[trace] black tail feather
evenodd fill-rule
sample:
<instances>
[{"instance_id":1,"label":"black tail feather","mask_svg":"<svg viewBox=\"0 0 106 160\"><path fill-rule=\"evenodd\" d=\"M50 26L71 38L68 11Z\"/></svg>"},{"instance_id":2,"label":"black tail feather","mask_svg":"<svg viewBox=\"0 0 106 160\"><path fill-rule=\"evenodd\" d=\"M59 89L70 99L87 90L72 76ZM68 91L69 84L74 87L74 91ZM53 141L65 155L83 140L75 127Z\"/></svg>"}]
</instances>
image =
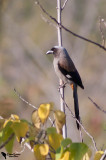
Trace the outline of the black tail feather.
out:
<instances>
[{"instance_id":1,"label":"black tail feather","mask_svg":"<svg viewBox=\"0 0 106 160\"><path fill-rule=\"evenodd\" d=\"M74 84L73 92L74 104L75 116L80 123L79 109L78 97L77 92L77 86L78 85ZM79 131L80 126L78 122L76 121L77 127Z\"/></svg>"}]
</instances>

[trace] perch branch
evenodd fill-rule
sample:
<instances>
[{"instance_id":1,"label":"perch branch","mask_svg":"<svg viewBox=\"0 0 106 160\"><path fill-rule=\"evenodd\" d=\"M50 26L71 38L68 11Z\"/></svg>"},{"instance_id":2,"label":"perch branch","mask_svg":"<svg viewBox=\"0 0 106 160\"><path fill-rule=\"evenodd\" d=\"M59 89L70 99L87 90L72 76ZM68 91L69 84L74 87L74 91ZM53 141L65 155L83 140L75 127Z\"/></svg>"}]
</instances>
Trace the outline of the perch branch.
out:
<instances>
[{"instance_id":1,"label":"perch branch","mask_svg":"<svg viewBox=\"0 0 106 160\"><path fill-rule=\"evenodd\" d=\"M60 24L62 24L62 15L61 12L62 14L61 10L62 12L61 7L61 0L57 0L57 22ZM62 100L61 95L60 98L60 103L61 111L65 113L65 105L63 99L64 99L64 88L62 88L64 87L60 88L60 92L63 98ZM58 25L57 28L58 44L58 46L62 46L62 30L61 26ZM63 127L63 137L66 138L67 136L67 127L65 122L65 125ZM60 79L59 78L59 82L60 86L63 85L64 82Z\"/></svg>"},{"instance_id":2,"label":"perch branch","mask_svg":"<svg viewBox=\"0 0 106 160\"><path fill-rule=\"evenodd\" d=\"M106 51L106 48L102 45L98 43L84 37L75 33L72 31L66 28L66 27L59 23L58 22L55 18L48 13L39 2L40 1L36 0L35 4L37 4L46 15L58 25L64 29L66 31L76 37L86 41L99 47Z\"/></svg>"}]
</instances>

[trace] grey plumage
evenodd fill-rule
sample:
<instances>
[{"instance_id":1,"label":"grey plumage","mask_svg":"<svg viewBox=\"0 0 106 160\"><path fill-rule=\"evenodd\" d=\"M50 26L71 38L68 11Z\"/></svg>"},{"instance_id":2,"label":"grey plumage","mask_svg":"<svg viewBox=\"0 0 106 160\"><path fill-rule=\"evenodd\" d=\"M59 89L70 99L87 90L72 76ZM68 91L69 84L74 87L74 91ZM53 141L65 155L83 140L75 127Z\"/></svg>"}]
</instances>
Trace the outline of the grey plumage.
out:
<instances>
[{"instance_id":1,"label":"grey plumage","mask_svg":"<svg viewBox=\"0 0 106 160\"><path fill-rule=\"evenodd\" d=\"M75 114L76 117L80 122L79 113L78 99L77 92L77 85L81 87L83 90L84 88L84 87L82 83L82 81L78 72L76 68L67 51L64 47L54 46L51 50L46 53L47 54L53 54L54 56L54 60L53 62L55 71L58 77L63 80L64 84L65 83L73 84L74 88L73 87L74 91L73 89L74 104ZM77 127L79 130L79 125L77 122Z\"/></svg>"}]
</instances>

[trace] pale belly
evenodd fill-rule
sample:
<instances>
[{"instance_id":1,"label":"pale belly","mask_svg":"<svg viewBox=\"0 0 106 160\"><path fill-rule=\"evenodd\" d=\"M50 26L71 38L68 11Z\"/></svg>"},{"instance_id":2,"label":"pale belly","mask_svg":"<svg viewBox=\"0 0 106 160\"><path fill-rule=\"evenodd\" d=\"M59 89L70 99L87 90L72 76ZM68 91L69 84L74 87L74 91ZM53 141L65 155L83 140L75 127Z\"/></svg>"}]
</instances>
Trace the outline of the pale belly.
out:
<instances>
[{"instance_id":1,"label":"pale belly","mask_svg":"<svg viewBox=\"0 0 106 160\"><path fill-rule=\"evenodd\" d=\"M60 79L65 83L71 83L71 81L66 78L61 72L58 67L58 60L54 60L53 63L55 72L59 79Z\"/></svg>"}]
</instances>

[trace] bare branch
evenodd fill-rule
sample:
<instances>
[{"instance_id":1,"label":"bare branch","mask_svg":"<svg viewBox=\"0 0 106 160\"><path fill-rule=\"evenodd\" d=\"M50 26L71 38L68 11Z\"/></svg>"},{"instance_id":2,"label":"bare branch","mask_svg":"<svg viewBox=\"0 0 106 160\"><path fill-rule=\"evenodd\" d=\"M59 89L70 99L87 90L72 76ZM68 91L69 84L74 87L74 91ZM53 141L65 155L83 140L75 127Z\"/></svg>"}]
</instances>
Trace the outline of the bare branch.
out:
<instances>
[{"instance_id":1,"label":"bare branch","mask_svg":"<svg viewBox=\"0 0 106 160\"><path fill-rule=\"evenodd\" d=\"M24 102L28 105L37 110L38 108L33 105L27 101L19 94L15 88L14 89L14 90L18 97ZM48 117L50 122L51 122L52 126L54 126L54 123L50 117Z\"/></svg>"},{"instance_id":2,"label":"bare branch","mask_svg":"<svg viewBox=\"0 0 106 160\"><path fill-rule=\"evenodd\" d=\"M103 30L102 25L102 24L104 21L104 19L100 17L99 18L99 27L102 39L102 44L105 48L105 39Z\"/></svg>"},{"instance_id":3,"label":"bare branch","mask_svg":"<svg viewBox=\"0 0 106 160\"><path fill-rule=\"evenodd\" d=\"M8 144L10 140L14 137L14 133L12 133L8 139L0 146L0 150L1 149L7 145L5 144Z\"/></svg>"},{"instance_id":4,"label":"bare branch","mask_svg":"<svg viewBox=\"0 0 106 160\"><path fill-rule=\"evenodd\" d=\"M27 101L19 94L15 88L14 89L14 90L18 97L24 102L30 106L37 110L38 108L33 105Z\"/></svg>"},{"instance_id":5,"label":"bare branch","mask_svg":"<svg viewBox=\"0 0 106 160\"><path fill-rule=\"evenodd\" d=\"M96 143L93 137L85 128L80 121L77 120L77 119L71 110L68 106L64 99L63 98L60 92L59 90L59 92L60 94L62 99L63 99L64 102L66 107L67 107L70 112L72 117L77 121L80 126L88 136L89 136L93 143L95 150L97 151Z\"/></svg>"},{"instance_id":6,"label":"bare branch","mask_svg":"<svg viewBox=\"0 0 106 160\"><path fill-rule=\"evenodd\" d=\"M106 111L99 106L89 97L88 97L91 102L95 105L95 107L101 111L106 114Z\"/></svg>"},{"instance_id":7,"label":"bare branch","mask_svg":"<svg viewBox=\"0 0 106 160\"><path fill-rule=\"evenodd\" d=\"M69 0L65 0L61 9L63 11L68 1Z\"/></svg>"},{"instance_id":8,"label":"bare branch","mask_svg":"<svg viewBox=\"0 0 106 160\"><path fill-rule=\"evenodd\" d=\"M58 25L64 29L66 31L76 37L86 41L99 47L106 51L106 48L102 45L98 43L88 39L80 35L79 35L68 29L64 26L61 24L59 24L57 20L47 12L39 2L40 1L36 0L35 4L37 4L46 15Z\"/></svg>"},{"instance_id":9,"label":"bare branch","mask_svg":"<svg viewBox=\"0 0 106 160\"><path fill-rule=\"evenodd\" d=\"M60 24L62 24L62 15L61 4L61 0L57 0L57 22ZM62 39L62 29L58 24L57 29L58 42L58 46L62 46L62 42L63 44ZM60 95L60 105L61 111L65 113L65 105ZM64 124L62 131L64 132L62 133L64 138L68 137L67 136L67 127L65 122L65 126ZM60 89L60 92L64 100L64 89L62 86ZM63 85L64 82L60 79L59 78L59 82L60 86Z\"/></svg>"}]
</instances>

